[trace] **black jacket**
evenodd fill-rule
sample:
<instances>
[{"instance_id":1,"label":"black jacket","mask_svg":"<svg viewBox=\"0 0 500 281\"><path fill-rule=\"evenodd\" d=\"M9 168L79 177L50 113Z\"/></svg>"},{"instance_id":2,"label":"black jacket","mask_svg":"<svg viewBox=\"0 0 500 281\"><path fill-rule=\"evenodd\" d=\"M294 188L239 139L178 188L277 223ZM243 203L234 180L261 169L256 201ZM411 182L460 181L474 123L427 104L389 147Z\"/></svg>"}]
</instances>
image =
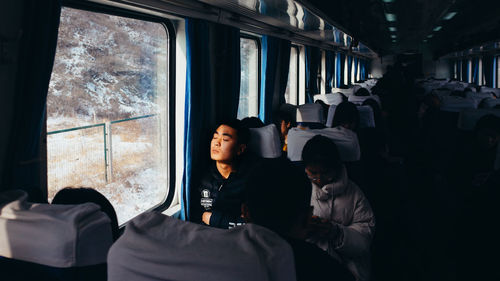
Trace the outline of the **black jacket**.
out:
<instances>
[{"instance_id":1,"label":"black jacket","mask_svg":"<svg viewBox=\"0 0 500 281\"><path fill-rule=\"evenodd\" d=\"M250 155L245 155L237 166L237 171L233 173L225 180L217 170L215 162L212 162L209 168L202 178L201 183L195 192L192 203L193 207L193 220L200 223L203 212L207 211L212 212L210 220L210 226L227 229L243 223L241 216L241 206L245 192L246 181L254 167L258 164L258 160L254 157Z\"/></svg>"}]
</instances>

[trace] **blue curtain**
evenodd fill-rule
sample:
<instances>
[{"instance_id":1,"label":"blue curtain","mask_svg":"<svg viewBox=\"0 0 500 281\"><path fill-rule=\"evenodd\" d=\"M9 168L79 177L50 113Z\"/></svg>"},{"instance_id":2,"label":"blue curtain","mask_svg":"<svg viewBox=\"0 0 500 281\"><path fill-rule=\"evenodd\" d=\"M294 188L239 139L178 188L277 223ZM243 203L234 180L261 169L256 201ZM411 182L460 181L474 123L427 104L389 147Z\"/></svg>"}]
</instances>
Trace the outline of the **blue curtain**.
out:
<instances>
[{"instance_id":1,"label":"blue curtain","mask_svg":"<svg viewBox=\"0 0 500 281\"><path fill-rule=\"evenodd\" d=\"M477 85L479 84L479 58L474 58L472 62L473 63L472 66L473 69L472 82L473 83Z\"/></svg>"},{"instance_id":2,"label":"blue curtain","mask_svg":"<svg viewBox=\"0 0 500 281\"><path fill-rule=\"evenodd\" d=\"M485 78L485 86L489 87L493 87L493 56L488 54L489 55L484 55L482 59L482 68L483 74Z\"/></svg>"},{"instance_id":3,"label":"blue curtain","mask_svg":"<svg viewBox=\"0 0 500 281\"><path fill-rule=\"evenodd\" d=\"M261 84L259 117L266 125L273 121L272 113L279 108L280 104L285 103L285 93L288 80L288 75L290 59L291 42L290 41L268 36L262 36L262 74Z\"/></svg>"},{"instance_id":4,"label":"blue curtain","mask_svg":"<svg viewBox=\"0 0 500 281\"><path fill-rule=\"evenodd\" d=\"M325 92L327 93L331 93L332 91L332 82L335 72L335 54L331 51L326 51L326 87Z\"/></svg>"},{"instance_id":5,"label":"blue curtain","mask_svg":"<svg viewBox=\"0 0 500 281\"><path fill-rule=\"evenodd\" d=\"M13 125L11 130L2 183L2 189L22 189L28 192L32 201L44 201L41 184L40 145L40 138L44 124L46 99L56 50L61 7L61 2L57 0L40 1L36 0L26 0L24 4L22 20L22 31L18 59L18 71L16 75Z\"/></svg>"},{"instance_id":6,"label":"blue curtain","mask_svg":"<svg viewBox=\"0 0 500 281\"><path fill-rule=\"evenodd\" d=\"M240 78L240 35L238 29L201 20L186 18L186 52L187 64L186 68L185 119L184 152L184 170L181 201L182 207L180 217L185 220L191 219L190 212L193 206L189 203L197 193L189 190L196 189L203 172L209 163L209 154L208 150L211 131L218 121L228 118L236 118L239 98Z\"/></svg>"},{"instance_id":7,"label":"blue curtain","mask_svg":"<svg viewBox=\"0 0 500 281\"><path fill-rule=\"evenodd\" d=\"M345 61L346 55L342 53L339 53L337 59L337 67L338 73L337 77L338 85L337 87L341 87L346 86L344 79L345 69Z\"/></svg>"},{"instance_id":8,"label":"blue curtain","mask_svg":"<svg viewBox=\"0 0 500 281\"><path fill-rule=\"evenodd\" d=\"M354 81L352 82L357 82L358 68L359 59L356 57L354 57Z\"/></svg>"},{"instance_id":9,"label":"blue curtain","mask_svg":"<svg viewBox=\"0 0 500 281\"><path fill-rule=\"evenodd\" d=\"M353 81L351 81L352 79L352 58L353 60L352 56L348 56L348 62L347 69L348 73L347 78L347 85L351 85Z\"/></svg>"},{"instance_id":10,"label":"blue curtain","mask_svg":"<svg viewBox=\"0 0 500 281\"><path fill-rule=\"evenodd\" d=\"M317 80L318 73L318 69L320 61L320 52L318 48L314 47L306 46L305 49L305 53L306 89L306 103L314 103L313 96L319 93L318 86L318 78Z\"/></svg>"},{"instance_id":11,"label":"blue curtain","mask_svg":"<svg viewBox=\"0 0 500 281\"><path fill-rule=\"evenodd\" d=\"M366 67L367 61L365 60L361 60L361 64L360 68L361 74L360 72L361 80L365 80L367 79L366 74Z\"/></svg>"}]
</instances>

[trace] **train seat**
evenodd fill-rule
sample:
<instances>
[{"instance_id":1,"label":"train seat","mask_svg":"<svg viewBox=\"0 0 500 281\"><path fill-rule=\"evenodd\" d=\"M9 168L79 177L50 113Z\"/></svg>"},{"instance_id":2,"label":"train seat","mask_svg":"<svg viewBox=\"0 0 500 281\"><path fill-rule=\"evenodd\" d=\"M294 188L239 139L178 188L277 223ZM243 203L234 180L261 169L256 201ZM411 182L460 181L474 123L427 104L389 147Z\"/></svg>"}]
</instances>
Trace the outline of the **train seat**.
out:
<instances>
[{"instance_id":1,"label":"train seat","mask_svg":"<svg viewBox=\"0 0 500 281\"><path fill-rule=\"evenodd\" d=\"M276 234L260 226L248 224L227 230L205 226L172 218L159 213L149 212L141 215L131 221L127 226L124 233L111 248L108 257L108 280L113 281L132 280L136 281L187 280L223 281L228 280L278 280L295 280L294 258L291 247L281 238Z\"/></svg>"},{"instance_id":2,"label":"train seat","mask_svg":"<svg viewBox=\"0 0 500 281\"><path fill-rule=\"evenodd\" d=\"M484 108L493 108L498 105L500 105L500 99L488 98L481 100L481 105Z\"/></svg>"},{"instance_id":3,"label":"train seat","mask_svg":"<svg viewBox=\"0 0 500 281\"><path fill-rule=\"evenodd\" d=\"M249 144L249 149L254 152L258 156L264 158L279 158L282 154L282 150L280 138L278 130L274 124L272 124L259 128L250 128L250 132L251 136Z\"/></svg>"},{"instance_id":4,"label":"train seat","mask_svg":"<svg viewBox=\"0 0 500 281\"><path fill-rule=\"evenodd\" d=\"M326 104L331 105L337 105L343 102L343 97L341 93L335 92L337 93L329 93L322 95L315 95L314 97L314 101L319 100L321 100L325 102Z\"/></svg>"},{"instance_id":5,"label":"train seat","mask_svg":"<svg viewBox=\"0 0 500 281\"><path fill-rule=\"evenodd\" d=\"M341 159L345 162L351 162L360 160L360 148L358 139L356 133L348 129L339 126L335 128L315 129L308 129L292 128L288 133L288 158L292 161L302 161L302 150L306 142L316 135L322 135L333 140L338 147Z\"/></svg>"},{"instance_id":6,"label":"train seat","mask_svg":"<svg viewBox=\"0 0 500 281\"><path fill-rule=\"evenodd\" d=\"M461 112L460 113L458 120L458 125L457 125L459 129L467 131L473 130L478 120L485 115L490 114L500 117L500 109L469 109Z\"/></svg>"},{"instance_id":7,"label":"train seat","mask_svg":"<svg viewBox=\"0 0 500 281\"><path fill-rule=\"evenodd\" d=\"M375 127L375 123L373 109L369 106L357 106L359 112L360 118L360 122L359 127L362 128L373 128ZM331 105L329 108L328 115L326 123L326 126L331 128L333 124L333 119L335 114L336 106L337 105Z\"/></svg>"},{"instance_id":8,"label":"train seat","mask_svg":"<svg viewBox=\"0 0 500 281\"><path fill-rule=\"evenodd\" d=\"M476 109L479 103L479 101L472 98L465 98L454 96L444 96L440 98L442 103L441 105L441 109L442 111L453 112L459 112L463 110L470 109Z\"/></svg>"},{"instance_id":9,"label":"train seat","mask_svg":"<svg viewBox=\"0 0 500 281\"><path fill-rule=\"evenodd\" d=\"M34 204L27 201L27 194L19 189L0 194L0 257L0 266L2 275L9 280L106 280L106 257L112 242L113 244L110 220L106 214L100 211L100 207L92 203L73 205Z\"/></svg>"},{"instance_id":10,"label":"train seat","mask_svg":"<svg viewBox=\"0 0 500 281\"><path fill-rule=\"evenodd\" d=\"M500 98L500 89L498 88L492 88L484 86L481 86L480 90L479 92L481 93L490 92L494 94L497 98Z\"/></svg>"},{"instance_id":11,"label":"train seat","mask_svg":"<svg viewBox=\"0 0 500 281\"><path fill-rule=\"evenodd\" d=\"M380 98L378 95L362 96L358 96L352 95L348 97L348 101L353 103L357 105L361 105L365 100L370 99L370 98L375 100L380 106L381 104Z\"/></svg>"},{"instance_id":12,"label":"train seat","mask_svg":"<svg viewBox=\"0 0 500 281\"><path fill-rule=\"evenodd\" d=\"M321 105L319 104L313 103L311 104L304 104L297 107L296 116L296 122L299 123L319 123L324 124L325 121L323 115L323 109Z\"/></svg>"}]
</instances>

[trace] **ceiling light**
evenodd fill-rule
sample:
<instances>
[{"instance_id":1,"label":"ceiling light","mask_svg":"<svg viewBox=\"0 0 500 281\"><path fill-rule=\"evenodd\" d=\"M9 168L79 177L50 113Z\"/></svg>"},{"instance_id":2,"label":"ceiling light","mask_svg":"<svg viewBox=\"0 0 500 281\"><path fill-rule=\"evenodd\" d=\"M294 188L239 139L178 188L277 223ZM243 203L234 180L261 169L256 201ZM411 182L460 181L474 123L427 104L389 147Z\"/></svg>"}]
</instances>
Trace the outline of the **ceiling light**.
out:
<instances>
[{"instance_id":1,"label":"ceiling light","mask_svg":"<svg viewBox=\"0 0 500 281\"><path fill-rule=\"evenodd\" d=\"M443 18L445 20L449 20L453 18L457 13L458 12L450 12L446 14Z\"/></svg>"},{"instance_id":2,"label":"ceiling light","mask_svg":"<svg viewBox=\"0 0 500 281\"><path fill-rule=\"evenodd\" d=\"M431 34L426 37L428 38L432 38L433 36L433 34Z\"/></svg>"},{"instance_id":3,"label":"ceiling light","mask_svg":"<svg viewBox=\"0 0 500 281\"><path fill-rule=\"evenodd\" d=\"M389 27L389 31L394 32L398 31L397 30L397 28L395 27L391 27L393 26Z\"/></svg>"},{"instance_id":4,"label":"ceiling light","mask_svg":"<svg viewBox=\"0 0 500 281\"><path fill-rule=\"evenodd\" d=\"M393 43L396 43L398 41L396 40L392 40Z\"/></svg>"},{"instance_id":5,"label":"ceiling light","mask_svg":"<svg viewBox=\"0 0 500 281\"><path fill-rule=\"evenodd\" d=\"M442 26L438 26L434 28L433 31L438 31L442 29Z\"/></svg>"},{"instance_id":6,"label":"ceiling light","mask_svg":"<svg viewBox=\"0 0 500 281\"><path fill-rule=\"evenodd\" d=\"M398 37L395 35L391 35L391 39L392 38L394 39Z\"/></svg>"},{"instance_id":7,"label":"ceiling light","mask_svg":"<svg viewBox=\"0 0 500 281\"><path fill-rule=\"evenodd\" d=\"M392 3L396 0L381 0L385 3Z\"/></svg>"},{"instance_id":8,"label":"ceiling light","mask_svg":"<svg viewBox=\"0 0 500 281\"><path fill-rule=\"evenodd\" d=\"M396 21L396 15L391 13L385 13L386 20L390 22L392 22Z\"/></svg>"},{"instance_id":9,"label":"ceiling light","mask_svg":"<svg viewBox=\"0 0 500 281\"><path fill-rule=\"evenodd\" d=\"M429 40L426 39L424 39L423 42L425 43Z\"/></svg>"}]
</instances>

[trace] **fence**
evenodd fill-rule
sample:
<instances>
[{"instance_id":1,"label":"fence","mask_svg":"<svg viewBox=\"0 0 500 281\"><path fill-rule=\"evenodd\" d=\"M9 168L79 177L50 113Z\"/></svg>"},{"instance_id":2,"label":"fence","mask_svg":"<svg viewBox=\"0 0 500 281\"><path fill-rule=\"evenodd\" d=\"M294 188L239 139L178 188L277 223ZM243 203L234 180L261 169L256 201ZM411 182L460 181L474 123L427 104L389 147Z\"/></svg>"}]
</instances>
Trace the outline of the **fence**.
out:
<instances>
[{"instance_id":1,"label":"fence","mask_svg":"<svg viewBox=\"0 0 500 281\"><path fill-rule=\"evenodd\" d=\"M54 187L59 188L65 186L70 186L84 182L93 186L102 186L112 181L115 167L120 164L113 160L114 150L118 148L118 153L121 158L124 158L124 152L128 150L121 142L116 140L117 137L123 138L130 134L141 136L145 132L130 132L130 127L135 128L144 128L142 130L152 131L151 126L141 126L141 124L134 126L122 126L128 122L147 120L152 120L157 114L153 114L130 118L92 125L47 132L47 143L51 145L47 147L48 159L48 171L49 187Z\"/></svg>"}]
</instances>

